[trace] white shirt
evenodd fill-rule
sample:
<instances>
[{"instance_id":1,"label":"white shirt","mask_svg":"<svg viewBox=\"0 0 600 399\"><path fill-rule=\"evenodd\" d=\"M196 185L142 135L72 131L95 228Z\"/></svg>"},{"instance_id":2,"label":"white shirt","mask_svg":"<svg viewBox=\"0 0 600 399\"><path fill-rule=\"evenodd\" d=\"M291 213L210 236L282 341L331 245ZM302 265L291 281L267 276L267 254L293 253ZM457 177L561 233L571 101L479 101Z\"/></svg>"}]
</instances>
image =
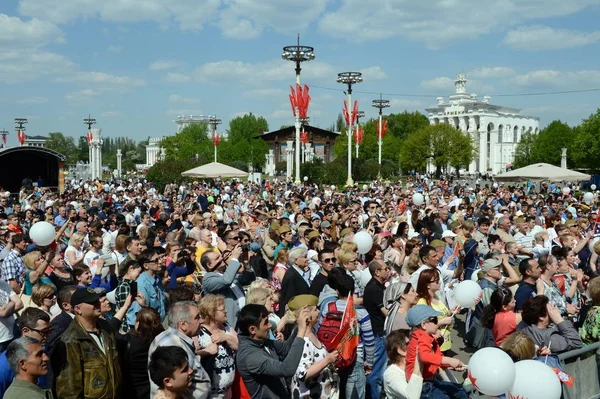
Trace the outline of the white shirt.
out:
<instances>
[{"instance_id":1,"label":"white shirt","mask_svg":"<svg viewBox=\"0 0 600 399\"><path fill-rule=\"evenodd\" d=\"M9 317L0 318L0 343L8 341L14 339L13 331L15 323L14 315L7 316ZM8 304L11 300L15 300L17 297L17 295L6 281L0 279L0 306L4 306Z\"/></svg>"},{"instance_id":2,"label":"white shirt","mask_svg":"<svg viewBox=\"0 0 600 399\"><path fill-rule=\"evenodd\" d=\"M423 383L423 378L413 373L409 381L407 383L405 372L396 365L392 363L385 371L383 377L383 383L385 392L388 399L418 399L421 395Z\"/></svg>"}]
</instances>

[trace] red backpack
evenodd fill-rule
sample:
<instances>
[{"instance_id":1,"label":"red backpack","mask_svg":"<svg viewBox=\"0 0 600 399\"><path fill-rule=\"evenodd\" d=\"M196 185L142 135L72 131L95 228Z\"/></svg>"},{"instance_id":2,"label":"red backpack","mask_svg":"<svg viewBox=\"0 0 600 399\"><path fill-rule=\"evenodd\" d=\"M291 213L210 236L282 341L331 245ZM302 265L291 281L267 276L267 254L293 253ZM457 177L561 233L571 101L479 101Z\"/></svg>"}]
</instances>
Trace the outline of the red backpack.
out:
<instances>
[{"instance_id":1,"label":"red backpack","mask_svg":"<svg viewBox=\"0 0 600 399\"><path fill-rule=\"evenodd\" d=\"M317 336L321 343L324 345L328 352L338 349L332 342L340 330L343 317L343 313L337 309L336 302L333 301L327 304L327 311L317 332ZM343 359L341 352L335 365L340 369L344 369L355 363L357 352L355 349L350 359Z\"/></svg>"}]
</instances>

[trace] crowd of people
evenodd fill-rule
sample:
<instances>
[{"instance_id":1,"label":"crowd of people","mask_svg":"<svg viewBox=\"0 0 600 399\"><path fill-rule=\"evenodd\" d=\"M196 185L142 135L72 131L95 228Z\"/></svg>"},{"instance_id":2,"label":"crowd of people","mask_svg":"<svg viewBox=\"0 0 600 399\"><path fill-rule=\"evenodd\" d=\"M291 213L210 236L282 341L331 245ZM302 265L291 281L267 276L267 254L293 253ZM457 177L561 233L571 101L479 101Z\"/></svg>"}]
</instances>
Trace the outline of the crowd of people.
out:
<instances>
[{"instance_id":1,"label":"crowd of people","mask_svg":"<svg viewBox=\"0 0 600 399\"><path fill-rule=\"evenodd\" d=\"M484 181L436 180L419 176L403 182L379 182L342 189L306 182L298 186L276 180L261 184L220 180L167 185L161 193L145 180L70 182L62 194L42 187L24 188L17 195L5 194L0 199L0 397L9 398L372 398L468 398L470 387L455 381L467 367L456 357L456 317L466 318L458 336L473 348L500 347L515 361L540 358L560 368L556 355L600 340L600 280L597 276L600 250L596 200L585 201L575 186L563 191L564 185L505 185ZM463 310L455 303L454 290L463 279L477 281L483 292L475 307ZM52 245L38 246L29 234L35 223L52 223L56 234ZM360 251L354 236L367 232L373 243L368 252ZM350 319L350 328L340 344L338 333Z\"/></svg>"}]
</instances>

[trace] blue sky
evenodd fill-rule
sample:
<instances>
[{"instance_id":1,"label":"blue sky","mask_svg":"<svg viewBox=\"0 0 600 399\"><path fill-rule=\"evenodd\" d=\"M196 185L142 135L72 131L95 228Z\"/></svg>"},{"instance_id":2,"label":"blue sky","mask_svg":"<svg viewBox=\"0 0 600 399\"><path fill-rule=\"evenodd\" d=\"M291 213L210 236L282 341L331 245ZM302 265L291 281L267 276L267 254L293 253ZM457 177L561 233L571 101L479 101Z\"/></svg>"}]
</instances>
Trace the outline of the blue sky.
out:
<instances>
[{"instance_id":1,"label":"blue sky","mask_svg":"<svg viewBox=\"0 0 600 399\"><path fill-rule=\"evenodd\" d=\"M312 102L309 111L313 124L327 128L335 120L345 98L342 85L335 83L338 71L363 71L364 82L355 87L355 96L370 118L377 114L370 104L378 95L360 92L382 93L393 102L389 112L421 110L436 103L435 97L452 94L455 73L465 72L469 80L466 90L479 96L490 95L494 104L522 108L525 114L541 117L542 127L557 118L574 125L600 107L600 92L555 95L502 97L498 95L600 88L600 31L597 26L600 10L599 0L430 0L426 1L398 0L201 0L1 0L0 5L0 127L10 131L9 145L15 145L14 117L29 117L28 135L59 131L72 136L85 135L84 117L91 113L106 136L126 136L136 139L174 134L176 115L215 114L225 122L219 129L224 131L230 119L248 112L266 117L272 130L293 122L287 93L295 78L293 64L281 59L282 46L296 43L296 32L301 34L301 44L314 46L316 59L303 65L302 81L311 87ZM428 97L400 96L405 94L434 96Z\"/></svg>"}]
</instances>

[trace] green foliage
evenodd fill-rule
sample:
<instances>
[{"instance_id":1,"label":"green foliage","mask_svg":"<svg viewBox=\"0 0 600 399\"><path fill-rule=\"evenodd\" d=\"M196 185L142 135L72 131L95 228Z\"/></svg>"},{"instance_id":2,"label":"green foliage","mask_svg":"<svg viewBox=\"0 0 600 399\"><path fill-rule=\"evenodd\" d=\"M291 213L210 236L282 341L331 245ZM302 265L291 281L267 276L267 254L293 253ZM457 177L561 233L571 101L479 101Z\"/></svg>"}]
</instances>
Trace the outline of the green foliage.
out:
<instances>
[{"instance_id":1,"label":"green foliage","mask_svg":"<svg viewBox=\"0 0 600 399\"><path fill-rule=\"evenodd\" d=\"M117 150L120 149L122 154L122 168L124 171L135 170L135 164L145 163L145 158L146 154L145 147L149 141L143 141L137 142L129 137L118 137L114 138L110 137L104 137L103 140L102 150L103 164L107 165L113 170L117 168ZM85 144L87 148L87 140Z\"/></svg>"},{"instance_id":2,"label":"green foliage","mask_svg":"<svg viewBox=\"0 0 600 399\"><path fill-rule=\"evenodd\" d=\"M232 165L234 161L244 162L247 170L247 163L252 163L253 167L257 170L261 169L265 162L265 156L268 152L268 146L263 140L258 138L262 133L269 130L267 122L265 118L256 116L251 113L231 120L227 139L219 145L219 153L218 160L219 162Z\"/></svg>"},{"instance_id":3,"label":"green foliage","mask_svg":"<svg viewBox=\"0 0 600 399\"><path fill-rule=\"evenodd\" d=\"M533 149L536 139L536 135L531 132L525 132L521 137L521 139L517 145L515 150L514 163L514 168L520 168L531 164L536 163L533 154Z\"/></svg>"},{"instance_id":4,"label":"green foliage","mask_svg":"<svg viewBox=\"0 0 600 399\"><path fill-rule=\"evenodd\" d=\"M86 136L80 136L78 141L77 150L77 159L72 162L73 164L77 161L81 161L85 162L89 161L89 147Z\"/></svg>"},{"instance_id":5,"label":"green foliage","mask_svg":"<svg viewBox=\"0 0 600 399\"><path fill-rule=\"evenodd\" d=\"M300 171L301 178L308 177L308 180L312 182L322 182L325 175L325 170L323 161L319 158L315 158L312 162L308 162L301 164Z\"/></svg>"},{"instance_id":6,"label":"green foliage","mask_svg":"<svg viewBox=\"0 0 600 399\"><path fill-rule=\"evenodd\" d=\"M429 125L415 132L408 135L407 139L403 142L399 157L400 165L404 170L415 170L424 171L429 159L436 167L436 173L438 177L444 167L453 166L457 170L463 167L467 167L474 157L474 150L472 139L465 133L446 124L438 124L436 125Z\"/></svg>"},{"instance_id":7,"label":"green foliage","mask_svg":"<svg viewBox=\"0 0 600 399\"><path fill-rule=\"evenodd\" d=\"M147 171L146 179L155 185L157 189L162 192L166 184L173 182L179 183L185 180L181 173L200 165L198 163L190 162L190 159L166 159L163 161L159 161Z\"/></svg>"},{"instance_id":8,"label":"green foliage","mask_svg":"<svg viewBox=\"0 0 600 399\"><path fill-rule=\"evenodd\" d=\"M569 159L572 159L575 167L586 168L600 168L600 163L598 156L600 149L600 108L596 112L582 122L575 130L573 144L571 150L568 154ZM568 166L572 167L570 161Z\"/></svg>"},{"instance_id":9,"label":"green foliage","mask_svg":"<svg viewBox=\"0 0 600 399\"><path fill-rule=\"evenodd\" d=\"M68 137L64 136L61 132L54 132L48 134L48 139L45 143L45 147L51 149L60 153L67 157L67 163L73 163L77 161L78 150L73 137Z\"/></svg>"},{"instance_id":10,"label":"green foliage","mask_svg":"<svg viewBox=\"0 0 600 399\"><path fill-rule=\"evenodd\" d=\"M208 135L208 128L206 124L202 123L194 124L188 126L179 133L173 136L164 137L161 143L161 148L165 148L165 159L192 160L196 161L196 159L202 163L212 162L214 157L213 152L213 144Z\"/></svg>"}]
</instances>

